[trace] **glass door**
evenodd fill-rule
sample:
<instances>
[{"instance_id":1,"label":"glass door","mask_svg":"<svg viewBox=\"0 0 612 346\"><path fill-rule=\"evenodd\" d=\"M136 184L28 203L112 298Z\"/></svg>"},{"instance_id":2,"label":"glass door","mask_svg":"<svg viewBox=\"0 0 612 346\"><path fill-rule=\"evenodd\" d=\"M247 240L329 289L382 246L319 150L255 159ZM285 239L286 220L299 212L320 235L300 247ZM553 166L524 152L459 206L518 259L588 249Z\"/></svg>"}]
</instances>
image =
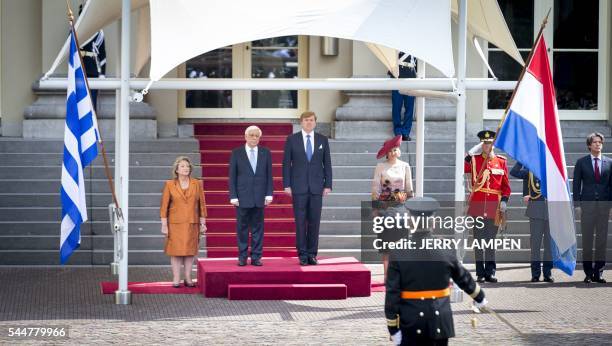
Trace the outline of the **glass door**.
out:
<instances>
[{"instance_id":1,"label":"glass door","mask_svg":"<svg viewBox=\"0 0 612 346\"><path fill-rule=\"evenodd\" d=\"M180 74L188 78L250 78L254 79L267 78L294 78L306 76L307 72L307 37L297 36L284 36L233 45L203 54L186 62L180 69ZM269 118L293 118L298 115L306 108L307 96L306 91L288 90L225 90L221 91L205 90L187 90L179 94L180 112L180 118L213 118L217 117L232 118L250 118L254 117Z\"/></svg>"}]
</instances>

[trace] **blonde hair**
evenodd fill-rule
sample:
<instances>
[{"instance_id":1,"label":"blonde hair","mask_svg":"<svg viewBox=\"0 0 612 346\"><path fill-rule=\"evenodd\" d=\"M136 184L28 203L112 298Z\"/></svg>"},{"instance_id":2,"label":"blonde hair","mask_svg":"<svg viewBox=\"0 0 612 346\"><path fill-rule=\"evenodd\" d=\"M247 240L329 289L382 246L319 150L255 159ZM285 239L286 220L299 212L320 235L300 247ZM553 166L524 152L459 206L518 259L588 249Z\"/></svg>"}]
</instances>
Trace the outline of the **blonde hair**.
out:
<instances>
[{"instance_id":1,"label":"blonde hair","mask_svg":"<svg viewBox=\"0 0 612 346\"><path fill-rule=\"evenodd\" d=\"M316 122L317 119L317 117L315 113L316 112L311 111L304 111L300 116L300 122L301 122L305 119L314 116Z\"/></svg>"},{"instance_id":2,"label":"blonde hair","mask_svg":"<svg viewBox=\"0 0 612 346\"><path fill-rule=\"evenodd\" d=\"M180 162L184 161L188 163L190 169L189 174L190 176L193 170L193 165L189 157L185 156L180 156L175 159L175 160L173 164L172 175L173 179L178 179L178 177L177 170L180 163Z\"/></svg>"}]
</instances>

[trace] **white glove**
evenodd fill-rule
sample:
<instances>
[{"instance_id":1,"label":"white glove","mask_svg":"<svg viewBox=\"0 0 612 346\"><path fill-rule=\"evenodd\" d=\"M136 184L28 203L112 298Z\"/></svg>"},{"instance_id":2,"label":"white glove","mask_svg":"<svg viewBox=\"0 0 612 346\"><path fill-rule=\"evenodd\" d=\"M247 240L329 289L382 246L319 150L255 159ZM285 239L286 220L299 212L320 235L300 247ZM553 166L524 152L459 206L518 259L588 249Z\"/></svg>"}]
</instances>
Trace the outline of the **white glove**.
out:
<instances>
[{"instance_id":1,"label":"white glove","mask_svg":"<svg viewBox=\"0 0 612 346\"><path fill-rule=\"evenodd\" d=\"M473 156L480 155L482 152L482 141L474 146L469 150L468 151L469 155Z\"/></svg>"},{"instance_id":2,"label":"white glove","mask_svg":"<svg viewBox=\"0 0 612 346\"><path fill-rule=\"evenodd\" d=\"M487 299L485 298L483 298L482 302L479 303L475 301L473 302L475 307L478 307L476 308L481 309L485 307L488 303Z\"/></svg>"},{"instance_id":3,"label":"white glove","mask_svg":"<svg viewBox=\"0 0 612 346\"><path fill-rule=\"evenodd\" d=\"M399 331L393 335L391 335L392 343L393 341L394 345L401 345L402 339L402 335L401 330Z\"/></svg>"},{"instance_id":4,"label":"white glove","mask_svg":"<svg viewBox=\"0 0 612 346\"><path fill-rule=\"evenodd\" d=\"M507 208L507 202L503 201L500 204L500 210L501 212L505 212Z\"/></svg>"}]
</instances>

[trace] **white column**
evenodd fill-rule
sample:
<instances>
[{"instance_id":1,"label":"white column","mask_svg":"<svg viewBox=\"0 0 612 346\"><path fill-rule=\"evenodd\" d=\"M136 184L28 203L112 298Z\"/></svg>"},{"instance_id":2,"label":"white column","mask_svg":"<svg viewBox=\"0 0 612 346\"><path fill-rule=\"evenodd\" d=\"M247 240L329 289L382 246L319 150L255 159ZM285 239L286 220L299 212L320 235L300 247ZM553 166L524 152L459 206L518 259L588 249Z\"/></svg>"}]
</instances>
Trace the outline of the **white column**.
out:
<instances>
[{"instance_id":1,"label":"white column","mask_svg":"<svg viewBox=\"0 0 612 346\"><path fill-rule=\"evenodd\" d=\"M119 198L119 202L123 212L124 220L124 227L121 233L121 249L122 253L119 265L119 286L115 296L115 304L131 304L131 292L127 290L128 278L128 252L129 200L129 105L130 91L129 87L130 69L130 18L131 0L122 0L121 52L121 68L120 109L120 132L115 135L120 139L121 146L119 154L120 162L119 177L121 188L121 193Z\"/></svg>"},{"instance_id":2,"label":"white column","mask_svg":"<svg viewBox=\"0 0 612 346\"><path fill-rule=\"evenodd\" d=\"M466 79L466 51L467 19L467 0L460 0L459 5L458 45L458 55L457 78L457 86L458 99L456 111L456 146L455 169L455 201L464 201L463 170L463 160L465 152L465 120L466 98L465 77Z\"/></svg>"},{"instance_id":3,"label":"white column","mask_svg":"<svg viewBox=\"0 0 612 346\"><path fill-rule=\"evenodd\" d=\"M425 97L417 97L416 101L416 160L415 175L416 179L415 190L415 195L418 197L423 197L424 191L424 153L425 119ZM418 78L423 78L426 74L426 64L423 60L418 60L417 75Z\"/></svg>"}]
</instances>

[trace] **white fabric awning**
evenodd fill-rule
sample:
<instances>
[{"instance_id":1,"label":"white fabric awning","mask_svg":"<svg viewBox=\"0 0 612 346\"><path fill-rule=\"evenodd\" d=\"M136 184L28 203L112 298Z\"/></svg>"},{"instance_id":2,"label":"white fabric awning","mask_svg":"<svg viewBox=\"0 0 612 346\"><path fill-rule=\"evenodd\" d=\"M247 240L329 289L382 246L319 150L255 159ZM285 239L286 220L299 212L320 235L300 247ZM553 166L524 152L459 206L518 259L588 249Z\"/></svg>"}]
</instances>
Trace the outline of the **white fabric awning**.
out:
<instances>
[{"instance_id":1,"label":"white fabric awning","mask_svg":"<svg viewBox=\"0 0 612 346\"><path fill-rule=\"evenodd\" d=\"M450 2L446 0L332 0L267 0L263 1L243 0L214 0L210 1L186 0L150 0L151 16L151 62L150 79L158 80L175 67L191 58L227 45L267 38L289 35L305 35L328 36L374 43L410 52L439 70L446 76L454 76L450 21Z\"/></svg>"}]
</instances>

